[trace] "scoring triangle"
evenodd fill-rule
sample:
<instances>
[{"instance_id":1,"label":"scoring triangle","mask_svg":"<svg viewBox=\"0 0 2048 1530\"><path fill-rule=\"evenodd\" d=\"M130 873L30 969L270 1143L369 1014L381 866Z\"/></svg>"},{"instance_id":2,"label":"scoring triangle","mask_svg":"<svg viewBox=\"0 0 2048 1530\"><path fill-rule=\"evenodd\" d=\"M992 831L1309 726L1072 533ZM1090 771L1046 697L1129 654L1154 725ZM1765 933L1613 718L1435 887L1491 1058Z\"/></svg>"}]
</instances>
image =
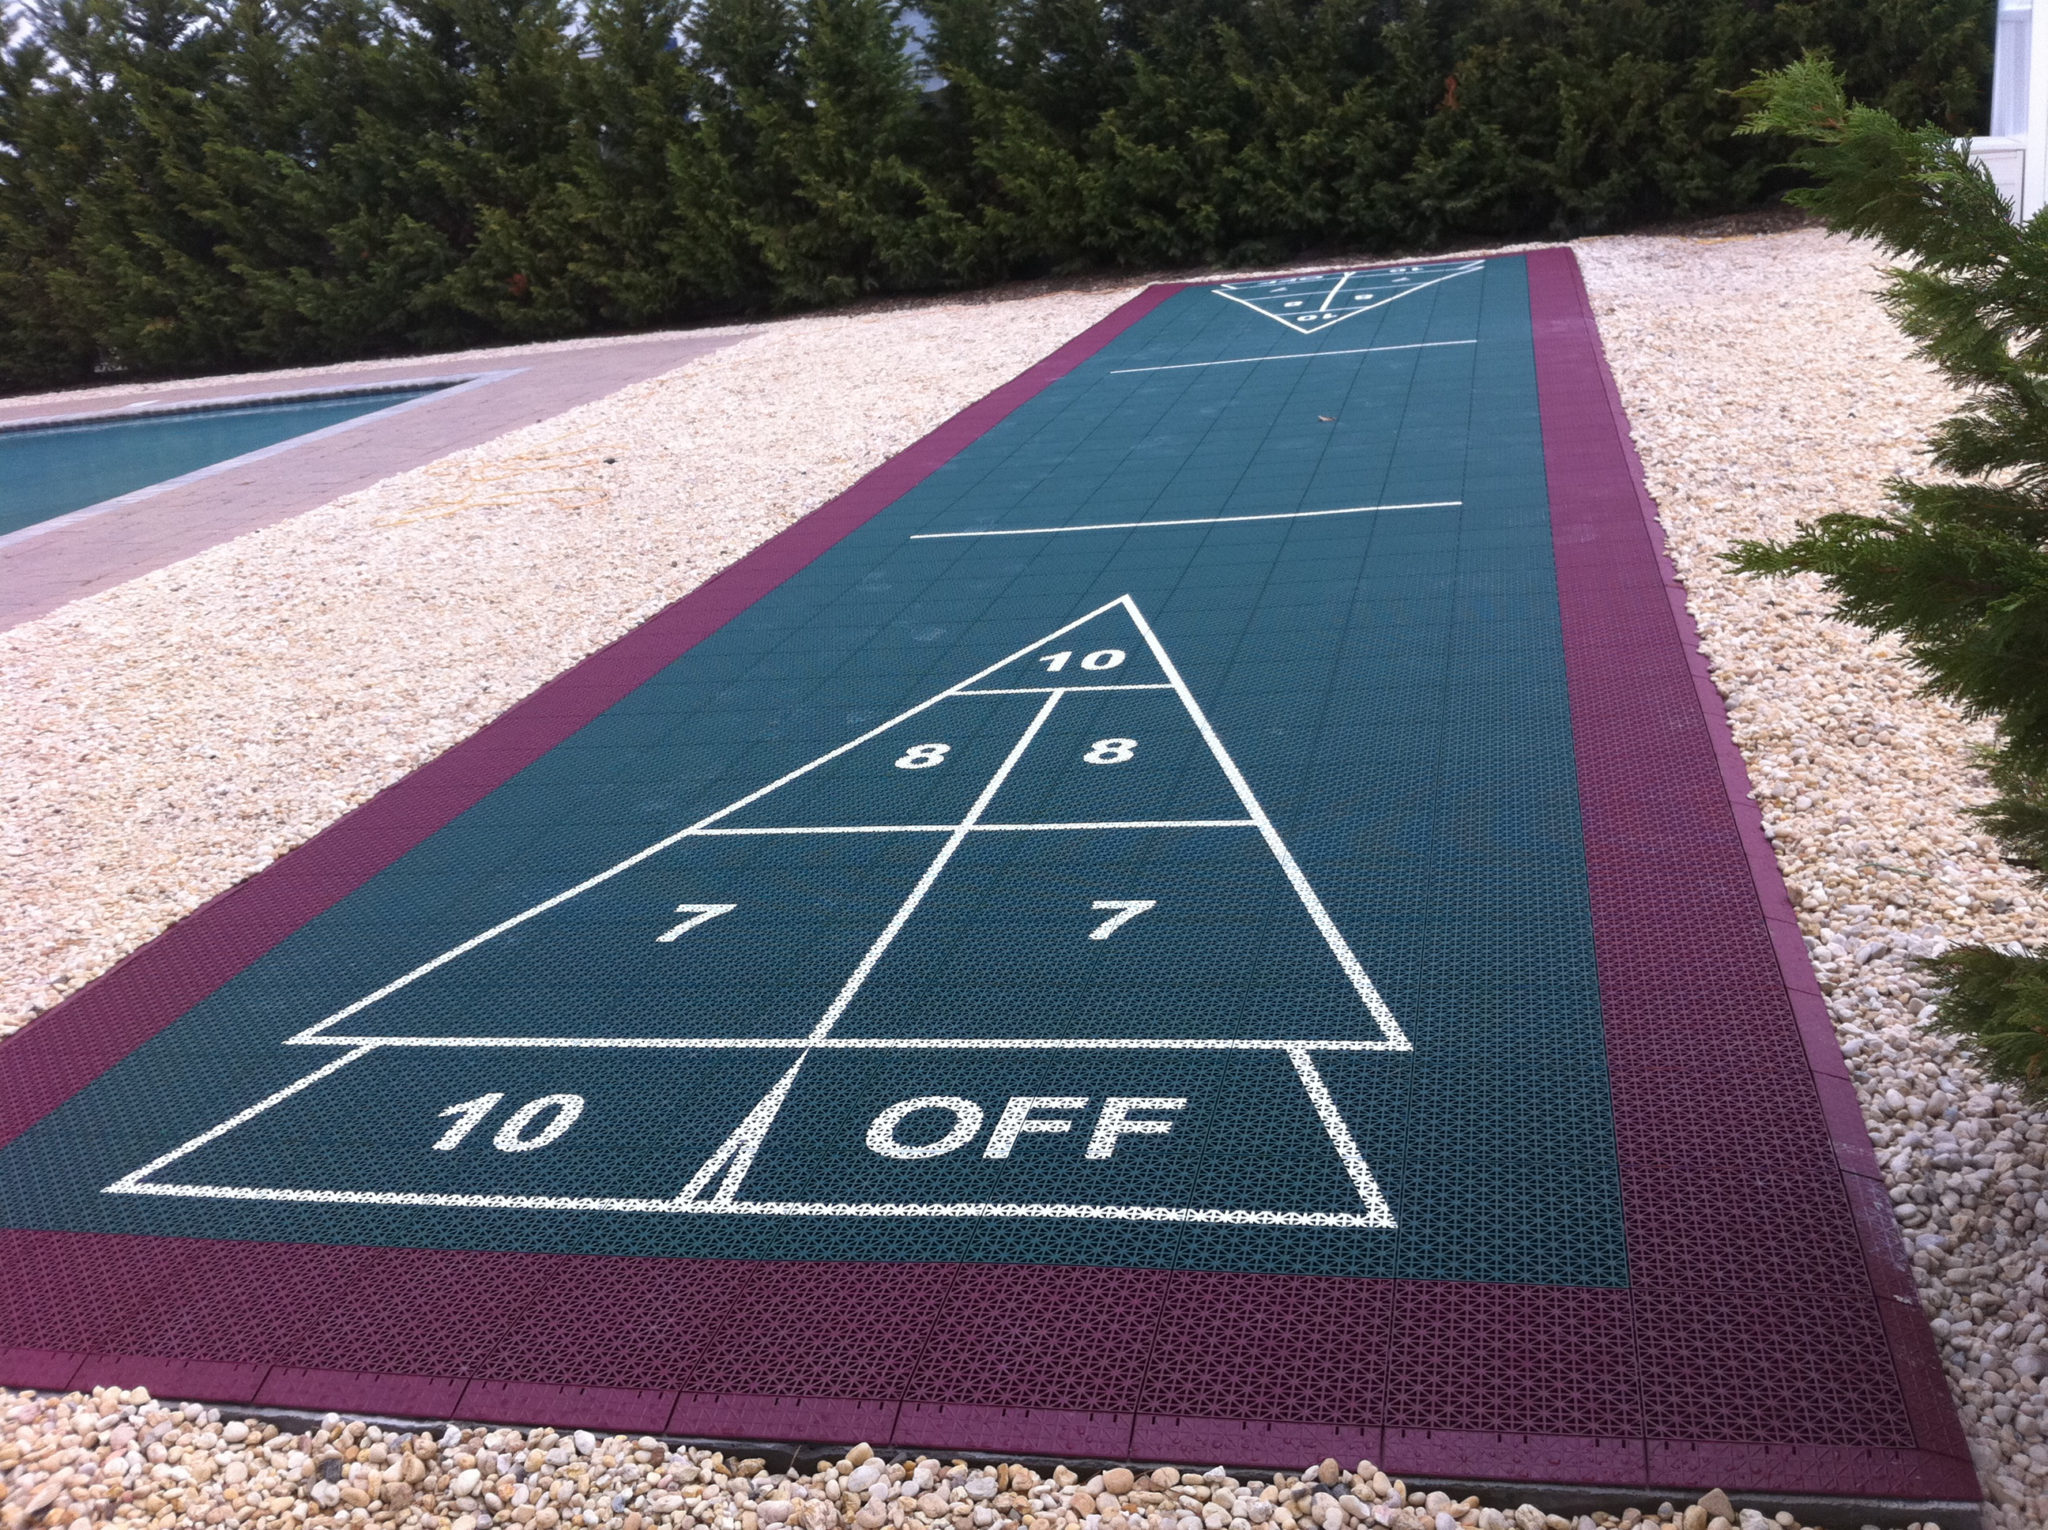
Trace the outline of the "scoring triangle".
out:
<instances>
[{"instance_id":1,"label":"scoring triangle","mask_svg":"<svg viewBox=\"0 0 2048 1530\"><path fill-rule=\"evenodd\" d=\"M1277 278L1259 282L1221 285L1211 290L1217 295L1236 302L1303 335L1317 334L1359 313L1375 310L1425 289L1478 270L1483 262L1471 261L1452 266L1436 265L1402 266Z\"/></svg>"},{"instance_id":2,"label":"scoring triangle","mask_svg":"<svg viewBox=\"0 0 2048 1530\"><path fill-rule=\"evenodd\" d=\"M1124 594L721 809L444 952L299 1033L293 1041L342 1040L330 1028L486 945L503 952L499 984L516 992L523 965L544 969L564 949L582 946L576 902L644 864L687 842L703 846L711 836L796 835L916 831L937 853L892 916L880 905L852 922L874 919L876 934L810 1032L811 1040L825 1039L965 840L986 830L1081 834L1204 828L1246 834L1265 854L1378 1032L1377 1048L1409 1050L1406 1037L1131 596ZM708 932L662 942L678 904L650 897L645 947L679 953L747 937L747 899L700 871L686 890L694 910L717 906L732 916L711 921ZM1010 825L995 813L1007 798L1029 817ZM1123 771L1141 757L1166 761L1166 772ZM1050 725L1064 706L1080 727ZM537 920L510 943L500 938ZM1114 681L1115 674L1159 678Z\"/></svg>"}]
</instances>

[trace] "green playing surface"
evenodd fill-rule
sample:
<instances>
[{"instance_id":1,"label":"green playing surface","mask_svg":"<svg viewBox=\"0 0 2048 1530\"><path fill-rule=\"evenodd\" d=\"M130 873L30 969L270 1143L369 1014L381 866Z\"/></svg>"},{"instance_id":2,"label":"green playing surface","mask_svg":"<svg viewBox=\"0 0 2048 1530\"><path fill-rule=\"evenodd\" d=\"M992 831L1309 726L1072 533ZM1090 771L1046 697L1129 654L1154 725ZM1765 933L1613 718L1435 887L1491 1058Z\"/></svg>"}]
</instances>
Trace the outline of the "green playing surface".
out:
<instances>
[{"instance_id":1,"label":"green playing surface","mask_svg":"<svg viewBox=\"0 0 2048 1530\"><path fill-rule=\"evenodd\" d=\"M1619 1286L1626 1274L1523 266L1513 258L1182 291L654 679L262 958L0 1153L10 1225L328 1243L796 1258L1026 1261Z\"/></svg>"}]
</instances>

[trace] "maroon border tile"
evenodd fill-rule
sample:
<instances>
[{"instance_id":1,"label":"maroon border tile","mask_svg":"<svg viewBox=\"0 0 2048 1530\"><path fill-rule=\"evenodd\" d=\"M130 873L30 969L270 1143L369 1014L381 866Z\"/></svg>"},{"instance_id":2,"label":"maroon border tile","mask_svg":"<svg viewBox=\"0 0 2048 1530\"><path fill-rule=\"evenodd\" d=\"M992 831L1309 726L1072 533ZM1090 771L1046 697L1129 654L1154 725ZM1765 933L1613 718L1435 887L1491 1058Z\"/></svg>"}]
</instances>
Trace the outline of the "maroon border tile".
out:
<instances>
[{"instance_id":1,"label":"maroon border tile","mask_svg":"<svg viewBox=\"0 0 2048 1530\"><path fill-rule=\"evenodd\" d=\"M1603 1486L1636 1486L1646 1481L1645 1443L1641 1437L1591 1437L1487 1431L1457 1431L1389 1427L1386 1432L1384 1453L1376 1462L1390 1474L1426 1478L1478 1478L1483 1467L1484 1479Z\"/></svg>"},{"instance_id":2,"label":"maroon border tile","mask_svg":"<svg viewBox=\"0 0 2048 1530\"><path fill-rule=\"evenodd\" d=\"M1889 1209L1862 1189L1878 1168L1738 749L1669 559L1576 263L1563 249L1528 256L1560 596L1621 1162L1638 1356L1651 1437L1649 1480L1812 1491L1976 1499L1976 1483L1923 1317L1897 1299L1904 1251ZM1744 1228L1794 1249L1850 1235L1863 1252L1866 1285L1851 1296L1800 1303L1800 1326L1775 1321L1783 1290L1744 1279L1741 1263L1663 1260L1668 1288L1646 1289L1642 1267L1661 1264L1645 1241L1678 1235L1711 1246L1721 1228L1664 1226L1648 1166L1687 1167L1702 1180L1775 1160L1786 1164L1770 1225ZM1741 1011L1740 1035L1756 1051L1732 1077L1685 1067L1660 1080L1660 1052L1677 1060L1687 1030L1712 1031L1721 1015L1673 1013L1651 1002L1645 969ZM1766 1412L1811 1412L1773 1440L1716 1439L1740 1411L1715 1408L1706 1381L1797 1372ZM1884 1449L1782 1443L1822 1420L1875 1435L1902 1426L1907 1440ZM1638 853L1662 839L1668 854L1661 888L1612 851L1619 843ZM1824 1134L1834 1153L1833 1182L1802 1173L1813 1136ZM1753 1132L1740 1144L1714 1112L1738 1099ZM1855 1365L1861 1397L1840 1397L1843 1363ZM1684 1457L1660 1426L1689 1421ZM1660 588L1661 621L1640 597Z\"/></svg>"},{"instance_id":3,"label":"maroon border tile","mask_svg":"<svg viewBox=\"0 0 2048 1530\"><path fill-rule=\"evenodd\" d=\"M252 1403L266 1378L268 1367L263 1365L140 1355L89 1355L70 1380L70 1388L82 1391L105 1385L143 1386L156 1396L215 1402Z\"/></svg>"},{"instance_id":4,"label":"maroon border tile","mask_svg":"<svg viewBox=\"0 0 2048 1530\"><path fill-rule=\"evenodd\" d=\"M29 1348L0 1349L0 1383L22 1388L54 1391L67 1390L85 1357L79 1353Z\"/></svg>"},{"instance_id":5,"label":"maroon border tile","mask_svg":"<svg viewBox=\"0 0 2048 1530\"><path fill-rule=\"evenodd\" d=\"M465 1386L456 1409L457 1416L482 1422L521 1424L544 1422L557 1425L636 1434L652 1433L664 1428L675 1406L675 1394L658 1390L552 1385L519 1381L476 1380Z\"/></svg>"},{"instance_id":6,"label":"maroon border tile","mask_svg":"<svg viewBox=\"0 0 2048 1530\"><path fill-rule=\"evenodd\" d=\"M1093 1459L1123 1459L1130 1456L1134 1415L1121 1412L905 1401L901 1406L891 1443L896 1446Z\"/></svg>"},{"instance_id":7,"label":"maroon border tile","mask_svg":"<svg viewBox=\"0 0 2048 1530\"><path fill-rule=\"evenodd\" d=\"M467 1382L458 1378L391 1375L276 1366L270 1370L254 1399L256 1406L431 1419L454 1418Z\"/></svg>"}]
</instances>

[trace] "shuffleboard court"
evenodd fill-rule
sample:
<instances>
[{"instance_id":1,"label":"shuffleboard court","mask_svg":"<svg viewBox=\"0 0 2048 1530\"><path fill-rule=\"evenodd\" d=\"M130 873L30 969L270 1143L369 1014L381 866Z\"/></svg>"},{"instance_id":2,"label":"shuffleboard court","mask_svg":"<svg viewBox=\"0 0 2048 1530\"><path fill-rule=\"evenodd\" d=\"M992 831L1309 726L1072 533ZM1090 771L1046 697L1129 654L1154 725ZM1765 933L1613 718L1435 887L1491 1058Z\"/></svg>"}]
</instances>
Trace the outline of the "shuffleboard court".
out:
<instances>
[{"instance_id":1,"label":"shuffleboard court","mask_svg":"<svg viewBox=\"0 0 2048 1530\"><path fill-rule=\"evenodd\" d=\"M751 1438L1294 1467L1329 1454L1416 1476L1969 1501L1977 1489L1851 1087L1638 478L1572 257L1545 252L1154 289L643 627L55 1009L0 1053L0 1380L49 1387L116 1381L204 1399Z\"/></svg>"}]
</instances>

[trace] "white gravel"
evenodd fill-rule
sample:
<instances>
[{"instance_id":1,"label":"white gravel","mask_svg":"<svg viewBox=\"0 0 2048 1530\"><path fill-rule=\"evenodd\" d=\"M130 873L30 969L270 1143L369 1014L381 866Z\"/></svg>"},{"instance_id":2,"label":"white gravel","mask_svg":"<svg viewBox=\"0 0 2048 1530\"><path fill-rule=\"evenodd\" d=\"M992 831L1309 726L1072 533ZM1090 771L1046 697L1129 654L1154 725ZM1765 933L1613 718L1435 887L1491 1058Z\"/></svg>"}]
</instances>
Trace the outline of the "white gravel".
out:
<instances>
[{"instance_id":1,"label":"white gravel","mask_svg":"<svg viewBox=\"0 0 2048 1530\"><path fill-rule=\"evenodd\" d=\"M1794 1515L1735 1508L1718 1491L1699 1502L1567 1519L1526 1504L1497 1506L1413 1490L1362 1460L1349 1472L1330 1459L1293 1473L1225 1473L1224 1468L1039 1472L1016 1463L975 1464L916 1456L888 1462L863 1443L807 1472L768 1473L764 1460L583 1431L480 1429L387 1433L377 1425L329 1417L320 1427L298 1434L217 1409L158 1404L142 1391L100 1390L58 1398L0 1394L0 1525L54 1525L80 1518L136 1526L236 1525L315 1530L362 1523L472 1530L489 1523L533 1528L610 1525L625 1530L1058 1530L1586 1530L1641 1526L1643 1530L1797 1530Z\"/></svg>"},{"instance_id":2,"label":"white gravel","mask_svg":"<svg viewBox=\"0 0 2048 1530\"><path fill-rule=\"evenodd\" d=\"M660 607L1106 312L1133 289L1101 285L1083 291L1011 293L780 323L679 371L243 538L0 635L0 675L17 744L0 761L0 860L13 890L0 943L0 1035ZM1974 728L1923 696L1889 650L1832 621L1811 581L1765 584L1732 577L1712 556L1740 536L1785 533L1798 517L1878 506L1883 476L1918 470L1917 445L1951 402L1872 301L1872 252L1810 231L1722 240L1622 236L1579 245L1613 364L1705 638L1814 947L1994 1508L1995 1530L2048 1525L2048 1450L2040 1376L2048 1366L2048 1114L1994 1087L1913 1022L1927 995L1906 963L1945 940L2035 937L2038 897L1961 814L1984 790L1969 766ZM60 1453L90 1407L197 1444L212 1426L111 1403L18 1402L12 1432ZM1109 1516L1086 1530L1164 1530L1161 1504L1143 1526ZM20 1463L4 1470L17 1495L44 1481ZM759 1530L725 1508L712 1509L721 1530ZM1446 1504L1457 1524L1486 1522Z\"/></svg>"}]
</instances>

